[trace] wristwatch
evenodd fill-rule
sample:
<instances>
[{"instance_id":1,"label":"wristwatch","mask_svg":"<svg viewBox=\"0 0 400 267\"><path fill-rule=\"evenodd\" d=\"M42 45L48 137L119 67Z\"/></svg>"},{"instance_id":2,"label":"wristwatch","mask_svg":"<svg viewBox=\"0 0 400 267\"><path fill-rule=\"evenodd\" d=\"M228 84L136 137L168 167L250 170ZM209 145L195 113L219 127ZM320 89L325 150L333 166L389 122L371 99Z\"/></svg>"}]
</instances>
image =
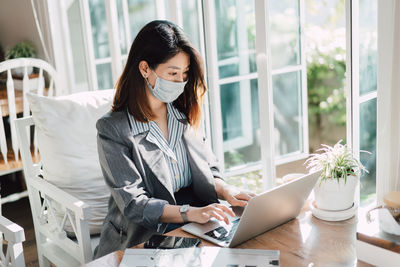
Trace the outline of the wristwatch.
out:
<instances>
[{"instance_id":1,"label":"wristwatch","mask_svg":"<svg viewBox=\"0 0 400 267\"><path fill-rule=\"evenodd\" d=\"M184 205L182 205L179 210L181 215L183 219L183 222L186 223L188 222L187 215L188 210L189 212L190 205L186 204Z\"/></svg>"}]
</instances>

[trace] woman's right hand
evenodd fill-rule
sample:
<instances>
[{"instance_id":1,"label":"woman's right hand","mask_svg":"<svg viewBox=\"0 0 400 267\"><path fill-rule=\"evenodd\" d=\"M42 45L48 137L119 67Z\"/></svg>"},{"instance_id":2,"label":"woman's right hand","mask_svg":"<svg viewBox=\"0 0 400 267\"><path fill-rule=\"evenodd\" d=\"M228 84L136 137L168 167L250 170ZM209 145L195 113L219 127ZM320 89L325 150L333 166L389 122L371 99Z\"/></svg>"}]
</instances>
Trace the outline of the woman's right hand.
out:
<instances>
[{"instance_id":1,"label":"woman's right hand","mask_svg":"<svg viewBox=\"0 0 400 267\"><path fill-rule=\"evenodd\" d=\"M188 221L200 223L202 224L208 222L212 217L215 218L220 221L224 221L227 224L229 224L229 219L227 215L228 214L233 217L235 216L235 215L231 208L229 208L226 206L221 204L215 203L214 203L204 207L190 207L189 211L187 213Z\"/></svg>"}]
</instances>

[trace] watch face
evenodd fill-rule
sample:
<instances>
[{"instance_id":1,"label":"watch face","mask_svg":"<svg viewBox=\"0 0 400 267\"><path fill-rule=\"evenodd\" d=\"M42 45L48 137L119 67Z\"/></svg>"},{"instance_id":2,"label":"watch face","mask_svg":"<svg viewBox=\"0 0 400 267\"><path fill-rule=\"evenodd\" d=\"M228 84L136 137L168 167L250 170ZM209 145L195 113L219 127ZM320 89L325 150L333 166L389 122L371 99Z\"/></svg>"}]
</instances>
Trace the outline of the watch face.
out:
<instances>
[{"instance_id":1,"label":"watch face","mask_svg":"<svg viewBox=\"0 0 400 267\"><path fill-rule=\"evenodd\" d=\"M189 208L189 205L184 205L180 208L180 212L187 212Z\"/></svg>"}]
</instances>

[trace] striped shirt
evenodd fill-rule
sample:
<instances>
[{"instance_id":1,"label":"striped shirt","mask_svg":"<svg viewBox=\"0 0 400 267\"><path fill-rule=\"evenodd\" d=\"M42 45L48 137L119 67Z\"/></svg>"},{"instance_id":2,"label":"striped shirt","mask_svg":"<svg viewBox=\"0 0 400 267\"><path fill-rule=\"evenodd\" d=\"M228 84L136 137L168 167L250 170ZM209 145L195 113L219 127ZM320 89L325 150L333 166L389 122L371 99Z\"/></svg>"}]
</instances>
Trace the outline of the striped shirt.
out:
<instances>
[{"instance_id":1,"label":"striped shirt","mask_svg":"<svg viewBox=\"0 0 400 267\"><path fill-rule=\"evenodd\" d=\"M150 120L148 123L136 121L132 114L130 117L133 127L133 134L136 135L147 132L146 140L156 145L162 152L168 164L174 193L175 192L182 188L190 185L191 181L191 174L186 151L182 137L187 124L177 121L180 119L186 119L185 115L178 111L170 102L167 106L168 134L168 142L164 137L161 130L156 122Z\"/></svg>"}]
</instances>

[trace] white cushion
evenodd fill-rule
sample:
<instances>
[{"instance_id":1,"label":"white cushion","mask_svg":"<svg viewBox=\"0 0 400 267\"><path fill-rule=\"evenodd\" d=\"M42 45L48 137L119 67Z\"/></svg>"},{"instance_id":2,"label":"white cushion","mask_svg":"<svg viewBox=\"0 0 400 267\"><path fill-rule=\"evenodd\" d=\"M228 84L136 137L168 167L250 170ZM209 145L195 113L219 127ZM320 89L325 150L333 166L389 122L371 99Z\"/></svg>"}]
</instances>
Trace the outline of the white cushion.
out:
<instances>
[{"instance_id":1,"label":"white cushion","mask_svg":"<svg viewBox=\"0 0 400 267\"><path fill-rule=\"evenodd\" d=\"M51 98L28 93L27 96L37 131L37 137L43 170L43 178L91 206L91 216L89 222L90 234L98 233L101 231L103 221L107 213L110 193L104 181L100 166L97 149L97 131L95 126L98 119L111 109L114 90L105 90L79 93L66 96ZM65 230L72 232L71 226L67 224Z\"/></svg>"}]
</instances>

